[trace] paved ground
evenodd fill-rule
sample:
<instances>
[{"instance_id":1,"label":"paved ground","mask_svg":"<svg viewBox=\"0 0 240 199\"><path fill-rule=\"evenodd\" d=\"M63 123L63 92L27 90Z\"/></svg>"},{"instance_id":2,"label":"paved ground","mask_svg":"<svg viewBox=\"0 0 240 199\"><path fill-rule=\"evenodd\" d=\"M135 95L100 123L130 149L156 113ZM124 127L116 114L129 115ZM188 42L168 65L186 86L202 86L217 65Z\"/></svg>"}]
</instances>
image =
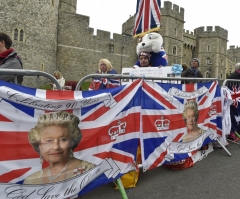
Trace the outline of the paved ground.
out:
<instances>
[{"instance_id":1,"label":"paved ground","mask_svg":"<svg viewBox=\"0 0 240 199\"><path fill-rule=\"evenodd\" d=\"M240 198L240 155L240 146L235 144L229 144L228 149L232 155L231 157L222 149L216 149L201 161L196 163L194 167L184 170L179 171L177 170L171 170L161 167L142 173L141 171L139 179L135 188L127 189L126 191L129 199L176 199L235 199ZM122 199L119 191L114 189L113 184L106 184L79 198L84 199Z\"/></svg>"}]
</instances>

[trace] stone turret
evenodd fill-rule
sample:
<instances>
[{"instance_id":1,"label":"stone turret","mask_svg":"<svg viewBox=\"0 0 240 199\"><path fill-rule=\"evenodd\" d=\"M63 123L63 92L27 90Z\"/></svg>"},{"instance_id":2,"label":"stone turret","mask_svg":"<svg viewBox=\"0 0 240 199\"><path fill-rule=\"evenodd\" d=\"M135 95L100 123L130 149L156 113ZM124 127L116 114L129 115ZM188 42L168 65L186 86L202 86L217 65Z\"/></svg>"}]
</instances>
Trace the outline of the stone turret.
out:
<instances>
[{"instance_id":1,"label":"stone turret","mask_svg":"<svg viewBox=\"0 0 240 199\"><path fill-rule=\"evenodd\" d=\"M196 55L198 55L198 57L201 61L201 70L209 72L210 73L212 77L216 77L220 79L224 79L222 78L225 77L225 68L227 64L227 43L228 31L218 26L213 27L211 26L207 26L206 29L203 27L196 28L194 31L196 35L197 47L195 56Z\"/></svg>"},{"instance_id":2,"label":"stone turret","mask_svg":"<svg viewBox=\"0 0 240 199\"><path fill-rule=\"evenodd\" d=\"M178 5L173 4L168 1L164 1L164 5L161 9L161 24L160 33L163 37L165 51L169 53L166 54L168 55L169 65L171 65L175 63L182 63L183 47L183 35L184 15L184 9L179 7Z\"/></svg>"},{"instance_id":3,"label":"stone turret","mask_svg":"<svg viewBox=\"0 0 240 199\"><path fill-rule=\"evenodd\" d=\"M76 14L74 13L76 13L77 1L78 0L66 0L62 1L59 2L61 2L60 5L59 10L62 12L68 12Z\"/></svg>"}]
</instances>

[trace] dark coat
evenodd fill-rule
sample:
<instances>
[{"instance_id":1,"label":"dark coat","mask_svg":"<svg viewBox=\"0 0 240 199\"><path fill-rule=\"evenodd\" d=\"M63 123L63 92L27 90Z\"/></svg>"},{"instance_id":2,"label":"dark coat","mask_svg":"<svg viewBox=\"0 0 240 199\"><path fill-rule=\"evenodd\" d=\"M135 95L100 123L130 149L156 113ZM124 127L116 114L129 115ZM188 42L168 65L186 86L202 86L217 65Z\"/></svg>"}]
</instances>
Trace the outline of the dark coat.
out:
<instances>
[{"instance_id":1,"label":"dark coat","mask_svg":"<svg viewBox=\"0 0 240 199\"><path fill-rule=\"evenodd\" d=\"M240 72L236 71L235 71L226 79L240 79Z\"/></svg>"},{"instance_id":2,"label":"dark coat","mask_svg":"<svg viewBox=\"0 0 240 199\"><path fill-rule=\"evenodd\" d=\"M226 79L233 79L240 80L240 70L236 71L235 71ZM226 86L230 87L231 90L232 88L232 86L240 86L240 82L236 81L228 81L226 85Z\"/></svg>"},{"instance_id":3,"label":"dark coat","mask_svg":"<svg viewBox=\"0 0 240 199\"><path fill-rule=\"evenodd\" d=\"M181 77L194 78L203 78L203 76L201 72L199 70L198 73L197 72L196 77L193 72L189 67L188 69L184 71L181 73ZM182 84L186 83L184 84L192 83L196 83L196 81L182 81Z\"/></svg>"},{"instance_id":4,"label":"dark coat","mask_svg":"<svg viewBox=\"0 0 240 199\"><path fill-rule=\"evenodd\" d=\"M22 62L20 58L17 54L15 50L8 55L8 56L2 60L1 61L0 66L0 70L3 69L23 69L22 64ZM15 76L13 75L0 75L0 80L2 80L14 83ZM21 76L17 76L17 83L20 84L22 83L23 79L23 77Z\"/></svg>"}]
</instances>

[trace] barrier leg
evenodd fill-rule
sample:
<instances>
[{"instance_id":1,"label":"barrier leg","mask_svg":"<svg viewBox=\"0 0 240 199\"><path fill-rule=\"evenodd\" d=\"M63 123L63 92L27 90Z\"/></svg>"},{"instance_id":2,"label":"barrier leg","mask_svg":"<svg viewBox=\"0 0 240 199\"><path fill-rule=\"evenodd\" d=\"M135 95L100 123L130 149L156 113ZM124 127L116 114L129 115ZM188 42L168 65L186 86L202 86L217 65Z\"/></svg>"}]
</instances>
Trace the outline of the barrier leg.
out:
<instances>
[{"instance_id":1,"label":"barrier leg","mask_svg":"<svg viewBox=\"0 0 240 199\"><path fill-rule=\"evenodd\" d=\"M230 139L226 139L229 141L240 146L240 144L239 143L234 141Z\"/></svg>"},{"instance_id":2,"label":"barrier leg","mask_svg":"<svg viewBox=\"0 0 240 199\"><path fill-rule=\"evenodd\" d=\"M122 184L122 182L120 178L119 177L116 181L116 183L118 187L123 199L128 199L127 195L124 188Z\"/></svg>"},{"instance_id":3,"label":"barrier leg","mask_svg":"<svg viewBox=\"0 0 240 199\"><path fill-rule=\"evenodd\" d=\"M218 142L222 147L228 154L230 157L231 155L231 154L227 149L221 142L218 138L216 139Z\"/></svg>"}]
</instances>

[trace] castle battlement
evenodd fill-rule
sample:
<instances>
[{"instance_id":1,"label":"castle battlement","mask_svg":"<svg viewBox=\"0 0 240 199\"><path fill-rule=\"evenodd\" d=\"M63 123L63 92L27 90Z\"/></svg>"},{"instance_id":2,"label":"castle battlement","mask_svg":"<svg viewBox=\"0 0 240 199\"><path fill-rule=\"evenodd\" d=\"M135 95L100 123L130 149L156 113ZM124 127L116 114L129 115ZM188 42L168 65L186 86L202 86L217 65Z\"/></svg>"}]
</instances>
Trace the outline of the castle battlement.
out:
<instances>
[{"instance_id":1,"label":"castle battlement","mask_svg":"<svg viewBox=\"0 0 240 199\"><path fill-rule=\"evenodd\" d=\"M110 34L112 34L108 31L101 30L97 29L97 34L96 35L97 37L101 37L101 39L110 39Z\"/></svg>"},{"instance_id":2,"label":"castle battlement","mask_svg":"<svg viewBox=\"0 0 240 199\"><path fill-rule=\"evenodd\" d=\"M164 5L161 9L161 15L170 15L176 18L176 17L181 20L184 20L184 8L177 6L179 5L173 4L171 4L173 3L169 1L165 1L164 4Z\"/></svg>"},{"instance_id":3,"label":"castle battlement","mask_svg":"<svg viewBox=\"0 0 240 199\"><path fill-rule=\"evenodd\" d=\"M193 31L185 30L185 28L183 33L189 35L195 35Z\"/></svg>"},{"instance_id":4,"label":"castle battlement","mask_svg":"<svg viewBox=\"0 0 240 199\"><path fill-rule=\"evenodd\" d=\"M211 26L207 26L206 28L203 26L195 29L194 30L195 35L203 37L220 37L227 40L228 35L228 31L225 29L224 29L219 26L214 26L216 27Z\"/></svg>"},{"instance_id":5,"label":"castle battlement","mask_svg":"<svg viewBox=\"0 0 240 199\"><path fill-rule=\"evenodd\" d=\"M133 28L134 28L135 20L135 15L131 16L130 16L128 20L124 23L122 25L122 33L127 34L132 34Z\"/></svg>"},{"instance_id":6,"label":"castle battlement","mask_svg":"<svg viewBox=\"0 0 240 199\"><path fill-rule=\"evenodd\" d=\"M196 36L193 31L185 30L184 28L183 33L183 37L191 38L192 39L196 39Z\"/></svg>"},{"instance_id":7,"label":"castle battlement","mask_svg":"<svg viewBox=\"0 0 240 199\"><path fill-rule=\"evenodd\" d=\"M240 49L240 47L236 46L235 48L235 45L231 45L230 48L230 50L239 49Z\"/></svg>"}]
</instances>

